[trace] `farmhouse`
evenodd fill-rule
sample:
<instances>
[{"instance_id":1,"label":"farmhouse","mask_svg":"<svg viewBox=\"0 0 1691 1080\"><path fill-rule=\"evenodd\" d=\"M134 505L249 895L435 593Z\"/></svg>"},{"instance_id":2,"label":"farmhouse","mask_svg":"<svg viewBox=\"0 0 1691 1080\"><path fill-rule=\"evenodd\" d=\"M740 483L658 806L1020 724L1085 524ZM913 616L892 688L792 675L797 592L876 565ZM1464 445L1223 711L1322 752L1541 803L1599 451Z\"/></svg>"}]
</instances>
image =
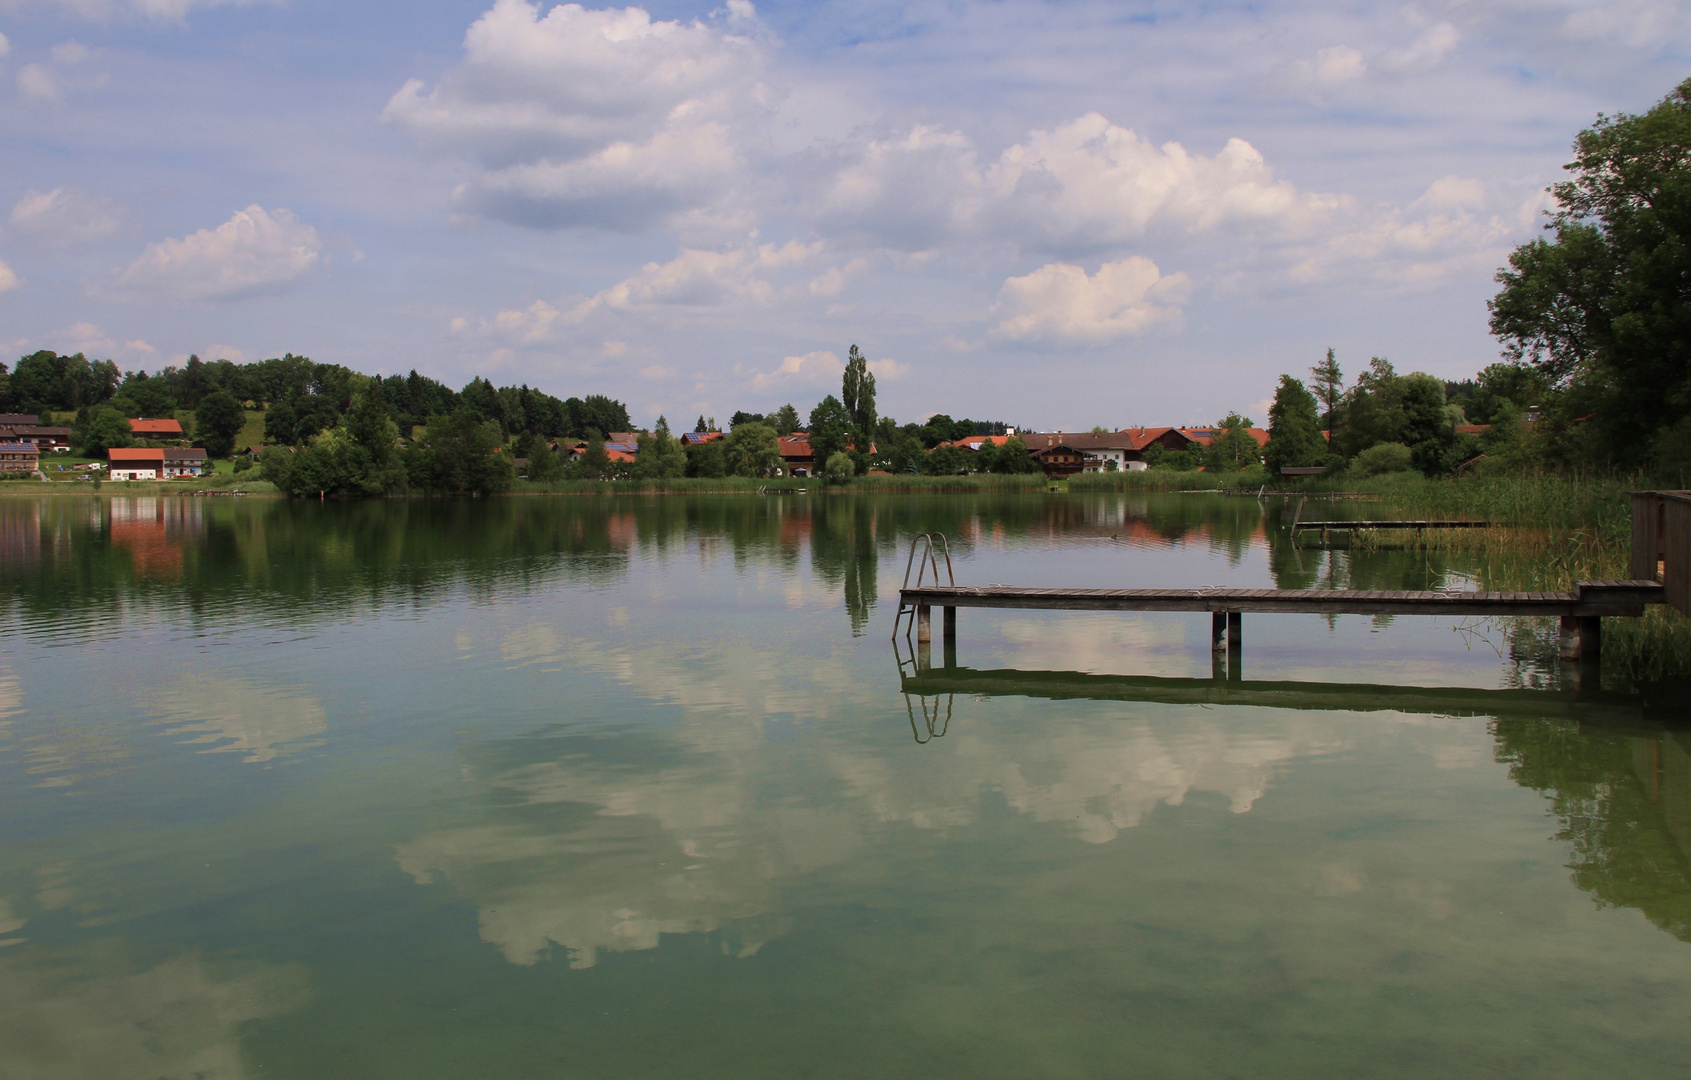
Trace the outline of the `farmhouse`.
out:
<instances>
[{"instance_id":1,"label":"farmhouse","mask_svg":"<svg viewBox=\"0 0 1691 1080\"><path fill-rule=\"evenodd\" d=\"M39 468L39 450L33 443L21 442L0 442L0 473L33 473Z\"/></svg>"},{"instance_id":2,"label":"farmhouse","mask_svg":"<svg viewBox=\"0 0 1691 1080\"><path fill-rule=\"evenodd\" d=\"M1144 455L1155 444L1169 451L1180 451L1189 447L1194 440L1180 430L1168 427L1122 429L1114 432L1056 433L1028 433L1021 436L1030 451L1050 476L1066 476L1078 472L1137 471L1149 468Z\"/></svg>"},{"instance_id":3,"label":"farmhouse","mask_svg":"<svg viewBox=\"0 0 1691 1080\"><path fill-rule=\"evenodd\" d=\"M195 477L204 475L208 470L207 452L201 448L168 448L163 450L162 478L174 478Z\"/></svg>"},{"instance_id":4,"label":"farmhouse","mask_svg":"<svg viewBox=\"0 0 1691 1080\"><path fill-rule=\"evenodd\" d=\"M164 450L155 448L111 448L108 453L110 479L115 481L144 480L159 480L165 468Z\"/></svg>"},{"instance_id":5,"label":"farmhouse","mask_svg":"<svg viewBox=\"0 0 1691 1080\"><path fill-rule=\"evenodd\" d=\"M132 434L140 437L154 439L179 439L183 437L183 431L179 422L174 419L157 419L139 418L129 420Z\"/></svg>"},{"instance_id":6,"label":"farmhouse","mask_svg":"<svg viewBox=\"0 0 1691 1080\"><path fill-rule=\"evenodd\" d=\"M49 451L59 453L68 453L70 449L69 441L71 434L71 429L67 427L32 425L17 425L11 429L11 437L19 441L33 443L41 452Z\"/></svg>"},{"instance_id":7,"label":"farmhouse","mask_svg":"<svg viewBox=\"0 0 1691 1080\"><path fill-rule=\"evenodd\" d=\"M809 434L805 432L795 432L789 435L778 437L778 448L783 460L785 474L791 476L813 476L816 466L814 451L811 446Z\"/></svg>"}]
</instances>

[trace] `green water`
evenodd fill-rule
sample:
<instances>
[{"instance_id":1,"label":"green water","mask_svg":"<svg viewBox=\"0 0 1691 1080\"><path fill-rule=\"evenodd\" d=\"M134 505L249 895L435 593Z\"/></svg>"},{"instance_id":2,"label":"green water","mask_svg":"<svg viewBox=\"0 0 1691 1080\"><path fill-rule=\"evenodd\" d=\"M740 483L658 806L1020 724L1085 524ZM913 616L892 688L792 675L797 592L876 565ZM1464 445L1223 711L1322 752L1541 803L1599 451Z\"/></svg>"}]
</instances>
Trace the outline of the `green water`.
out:
<instances>
[{"instance_id":1,"label":"green water","mask_svg":"<svg viewBox=\"0 0 1691 1080\"><path fill-rule=\"evenodd\" d=\"M219 499L0 498L0 1079L169 1077L1683 1077L1691 1068L1691 736L1619 694L1573 696L1550 628L1526 622L1246 616L1243 684L1213 683L1207 616L961 611L956 668L924 670L888 640L911 536L945 531L961 584L1430 588L1471 584L1474 570L1449 553L1305 551L1288 544L1281 506L1224 496L558 498L350 505Z\"/></svg>"}]
</instances>

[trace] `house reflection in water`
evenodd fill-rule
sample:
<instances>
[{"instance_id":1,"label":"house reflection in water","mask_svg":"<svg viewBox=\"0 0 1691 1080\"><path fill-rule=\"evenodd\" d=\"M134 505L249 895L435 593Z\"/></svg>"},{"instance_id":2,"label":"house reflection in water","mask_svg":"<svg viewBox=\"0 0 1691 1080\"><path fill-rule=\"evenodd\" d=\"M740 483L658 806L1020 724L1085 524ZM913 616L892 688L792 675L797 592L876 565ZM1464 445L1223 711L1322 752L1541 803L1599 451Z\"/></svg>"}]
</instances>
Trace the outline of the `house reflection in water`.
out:
<instances>
[{"instance_id":1,"label":"house reflection in water","mask_svg":"<svg viewBox=\"0 0 1691 1080\"><path fill-rule=\"evenodd\" d=\"M28 502L11 502L0 506L0 562L11 568L21 568L35 565L40 557L41 535L40 504L32 500Z\"/></svg>"},{"instance_id":2,"label":"house reflection in water","mask_svg":"<svg viewBox=\"0 0 1691 1080\"><path fill-rule=\"evenodd\" d=\"M144 577L177 577L181 576L185 540L202 537L206 529L201 504L195 500L175 497L112 498L107 529L112 546L129 552L135 573Z\"/></svg>"}]
</instances>

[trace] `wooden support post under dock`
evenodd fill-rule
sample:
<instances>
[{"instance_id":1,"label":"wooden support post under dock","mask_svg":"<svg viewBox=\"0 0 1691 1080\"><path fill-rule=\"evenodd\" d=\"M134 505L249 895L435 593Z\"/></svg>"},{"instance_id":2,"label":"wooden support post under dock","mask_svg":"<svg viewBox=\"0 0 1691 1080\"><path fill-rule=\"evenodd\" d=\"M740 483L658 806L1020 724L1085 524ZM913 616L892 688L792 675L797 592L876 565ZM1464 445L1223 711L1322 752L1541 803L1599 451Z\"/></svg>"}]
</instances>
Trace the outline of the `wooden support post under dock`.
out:
<instances>
[{"instance_id":1,"label":"wooden support post under dock","mask_svg":"<svg viewBox=\"0 0 1691 1080\"><path fill-rule=\"evenodd\" d=\"M926 604L918 604L915 609L916 613L916 633L918 643L931 643L932 632L931 627L931 607Z\"/></svg>"},{"instance_id":2,"label":"wooden support post under dock","mask_svg":"<svg viewBox=\"0 0 1691 1080\"><path fill-rule=\"evenodd\" d=\"M1560 619L1558 641L1560 658L1564 660L1594 660L1600 656L1601 646L1601 617L1564 615Z\"/></svg>"}]
</instances>

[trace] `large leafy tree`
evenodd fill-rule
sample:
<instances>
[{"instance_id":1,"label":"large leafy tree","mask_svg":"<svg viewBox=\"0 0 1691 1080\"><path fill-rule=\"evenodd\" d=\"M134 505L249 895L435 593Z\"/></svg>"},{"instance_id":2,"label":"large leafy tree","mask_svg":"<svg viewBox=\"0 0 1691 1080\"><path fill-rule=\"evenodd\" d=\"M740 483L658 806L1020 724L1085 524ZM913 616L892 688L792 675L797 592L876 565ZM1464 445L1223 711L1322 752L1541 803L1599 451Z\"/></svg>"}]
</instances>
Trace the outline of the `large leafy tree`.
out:
<instances>
[{"instance_id":1,"label":"large leafy tree","mask_svg":"<svg viewBox=\"0 0 1691 1080\"><path fill-rule=\"evenodd\" d=\"M223 458L230 456L237 437L246 423L246 416L240 402L228 391L218 390L200 399L194 415L194 429L210 458Z\"/></svg>"},{"instance_id":2,"label":"large leafy tree","mask_svg":"<svg viewBox=\"0 0 1691 1080\"><path fill-rule=\"evenodd\" d=\"M773 428L761 423L745 423L735 427L723 442L726 468L732 475L756 478L780 475L784 462L779 450L777 436Z\"/></svg>"},{"instance_id":3,"label":"large leafy tree","mask_svg":"<svg viewBox=\"0 0 1691 1080\"><path fill-rule=\"evenodd\" d=\"M845 449L853 434L852 430L853 420L851 414L838 398L828 395L812 409L809 418L810 445L818 462L825 463L832 455Z\"/></svg>"},{"instance_id":4,"label":"large leafy tree","mask_svg":"<svg viewBox=\"0 0 1691 1080\"><path fill-rule=\"evenodd\" d=\"M1641 115L1602 116L1575 139L1575 160L1566 167L1573 177L1549 188L1559 208L1546 226L1550 235L1517 248L1496 278L1503 288L1491 302L1491 327L1511 360L1533 366L1555 390L1572 390L1569 409L1592 410L1609 454L1621 461L1639 458L1662 430L1691 414L1691 115L1690 78L1652 109Z\"/></svg>"},{"instance_id":5,"label":"large leafy tree","mask_svg":"<svg viewBox=\"0 0 1691 1080\"><path fill-rule=\"evenodd\" d=\"M421 445L411 452L406 463L411 482L427 491L444 494L490 494L506 490L514 478L514 466L509 456L499 449L500 433L496 423L485 421L470 407L462 407L451 414L432 417L424 432Z\"/></svg>"},{"instance_id":6,"label":"large leafy tree","mask_svg":"<svg viewBox=\"0 0 1691 1080\"><path fill-rule=\"evenodd\" d=\"M1264 452L1265 465L1276 474L1283 467L1313 466L1322 463L1327 453L1325 442L1321 436L1315 398L1301 381L1288 375L1283 375L1269 411L1269 429L1270 441Z\"/></svg>"},{"instance_id":7,"label":"large leafy tree","mask_svg":"<svg viewBox=\"0 0 1691 1080\"><path fill-rule=\"evenodd\" d=\"M1220 469L1238 470L1260 463L1262 456L1261 448L1250 430L1253 426L1252 420L1235 412L1231 412L1215 425L1216 434L1205 453L1205 461L1213 467Z\"/></svg>"},{"instance_id":8,"label":"large leafy tree","mask_svg":"<svg viewBox=\"0 0 1691 1080\"><path fill-rule=\"evenodd\" d=\"M660 479L682 477L685 473L687 460L686 455L678 440L673 437L666 418L660 415L654 429L650 434L643 433L637 438L638 450L634 471L636 477Z\"/></svg>"},{"instance_id":9,"label":"large leafy tree","mask_svg":"<svg viewBox=\"0 0 1691 1080\"><path fill-rule=\"evenodd\" d=\"M73 441L83 455L96 458L102 457L113 447L127 447L132 445L132 436L128 418L117 409L108 406L88 412L86 421L78 426L73 433Z\"/></svg>"}]
</instances>

